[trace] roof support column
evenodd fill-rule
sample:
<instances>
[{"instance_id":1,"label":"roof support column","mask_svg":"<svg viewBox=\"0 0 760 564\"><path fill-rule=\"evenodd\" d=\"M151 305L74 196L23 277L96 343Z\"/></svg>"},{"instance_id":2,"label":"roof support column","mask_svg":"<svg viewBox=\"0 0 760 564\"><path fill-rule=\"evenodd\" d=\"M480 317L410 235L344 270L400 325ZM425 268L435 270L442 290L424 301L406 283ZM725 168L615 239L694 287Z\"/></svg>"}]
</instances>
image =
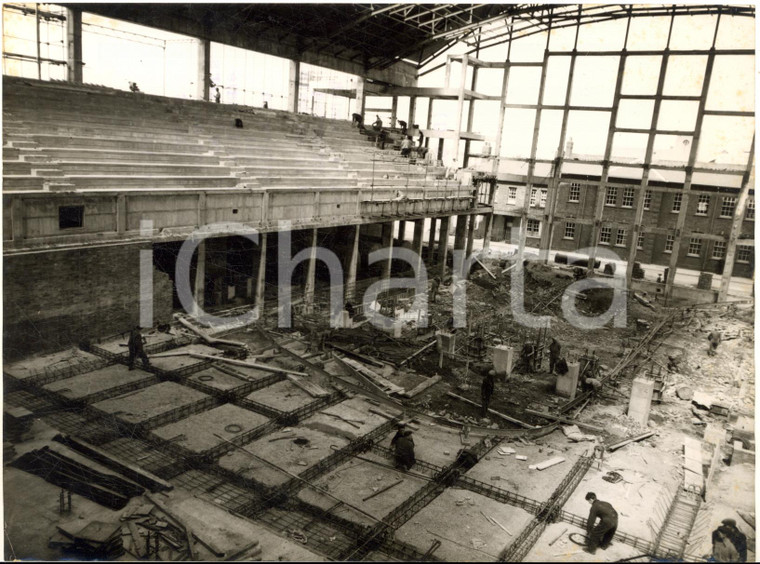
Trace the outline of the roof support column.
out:
<instances>
[{"instance_id":1,"label":"roof support column","mask_svg":"<svg viewBox=\"0 0 760 564\"><path fill-rule=\"evenodd\" d=\"M365 81L364 77L359 76L357 79L356 90L355 109L355 113L359 114L363 116L365 109Z\"/></svg>"},{"instance_id":2,"label":"roof support column","mask_svg":"<svg viewBox=\"0 0 760 564\"><path fill-rule=\"evenodd\" d=\"M69 82L79 83L83 82L82 38L82 10L78 7L66 8L67 53L67 78Z\"/></svg>"},{"instance_id":3,"label":"roof support column","mask_svg":"<svg viewBox=\"0 0 760 564\"><path fill-rule=\"evenodd\" d=\"M428 245L428 257L430 264L433 264L435 255L435 243L436 223L437 219L435 217L431 217L430 220L429 230Z\"/></svg>"},{"instance_id":4,"label":"roof support column","mask_svg":"<svg viewBox=\"0 0 760 564\"><path fill-rule=\"evenodd\" d=\"M466 257L470 257L472 253L474 241L474 232L477 216L477 215L472 214L468 216L469 220L467 232L466 251Z\"/></svg>"},{"instance_id":5,"label":"roof support column","mask_svg":"<svg viewBox=\"0 0 760 564\"><path fill-rule=\"evenodd\" d=\"M382 239L381 248L387 256L387 258L381 262L381 280L386 280L390 279L392 258L393 238L393 234L394 222L382 223Z\"/></svg>"},{"instance_id":6,"label":"roof support column","mask_svg":"<svg viewBox=\"0 0 760 564\"><path fill-rule=\"evenodd\" d=\"M456 222L454 246L454 251L464 251L466 244L466 236L467 222L470 216L466 215L458 215L456 218ZM463 275L464 258L461 253L455 253L454 256L456 262L453 266L453 270L456 275L461 276Z\"/></svg>"},{"instance_id":7,"label":"roof support column","mask_svg":"<svg viewBox=\"0 0 760 564\"><path fill-rule=\"evenodd\" d=\"M413 250L416 253L414 269L415 272L420 272L422 264L423 238L424 230L424 219L418 219L414 221Z\"/></svg>"},{"instance_id":8,"label":"roof support column","mask_svg":"<svg viewBox=\"0 0 760 564\"><path fill-rule=\"evenodd\" d=\"M305 285L304 301L306 313L312 313L313 309L315 286L316 254L317 256L317 228L313 228L311 231L311 238L309 250L309 256L307 264L307 269Z\"/></svg>"},{"instance_id":9,"label":"roof support column","mask_svg":"<svg viewBox=\"0 0 760 564\"><path fill-rule=\"evenodd\" d=\"M355 301L356 279L359 260L359 248L360 224L352 227L354 229L348 262L347 277L345 287L345 301Z\"/></svg>"},{"instance_id":10,"label":"roof support column","mask_svg":"<svg viewBox=\"0 0 760 564\"><path fill-rule=\"evenodd\" d=\"M298 105L300 85L300 61L294 60L290 60L289 77L289 81L288 104L287 108L289 112L298 113Z\"/></svg>"},{"instance_id":11,"label":"roof support column","mask_svg":"<svg viewBox=\"0 0 760 564\"><path fill-rule=\"evenodd\" d=\"M193 316L199 316L201 311L205 305L206 267L206 240L204 239L199 244L197 248L197 257L194 288L194 306Z\"/></svg>"},{"instance_id":12,"label":"roof support column","mask_svg":"<svg viewBox=\"0 0 760 564\"><path fill-rule=\"evenodd\" d=\"M462 120L464 107L464 93L466 85L467 71L469 63L469 59L468 55L464 54L461 60L461 73L460 82L458 88L457 109L455 115L456 122L455 125L455 130L456 136L454 142L454 154L453 159L457 164L457 169L465 165L458 160L461 137ZM463 160L463 162L466 158L466 153ZM472 101L470 101L470 105L472 106Z\"/></svg>"},{"instance_id":13,"label":"roof support column","mask_svg":"<svg viewBox=\"0 0 760 564\"><path fill-rule=\"evenodd\" d=\"M259 254L259 262L257 271L255 303L255 306L258 310L259 319L264 320L264 297L265 291L266 269L267 243L268 233L260 233L259 245L260 249Z\"/></svg>"},{"instance_id":14,"label":"roof support column","mask_svg":"<svg viewBox=\"0 0 760 564\"><path fill-rule=\"evenodd\" d=\"M446 266L448 251L448 235L450 222L450 218L448 216L441 218L441 223L439 237L439 252L438 250L440 265L440 275L442 281L444 279L446 272Z\"/></svg>"}]
</instances>

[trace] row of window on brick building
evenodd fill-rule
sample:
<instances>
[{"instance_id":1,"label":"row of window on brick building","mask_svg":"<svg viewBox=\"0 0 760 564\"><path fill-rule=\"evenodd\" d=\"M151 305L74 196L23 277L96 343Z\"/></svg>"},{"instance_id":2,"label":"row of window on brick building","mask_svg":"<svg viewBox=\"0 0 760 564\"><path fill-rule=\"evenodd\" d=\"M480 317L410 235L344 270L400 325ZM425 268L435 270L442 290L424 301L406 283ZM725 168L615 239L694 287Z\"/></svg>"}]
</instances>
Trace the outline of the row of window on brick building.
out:
<instances>
[{"instance_id":1,"label":"row of window on brick building","mask_svg":"<svg viewBox=\"0 0 760 564\"><path fill-rule=\"evenodd\" d=\"M737 197L729 196L722 196L720 203L720 218L732 218L737 201ZM546 208L548 190L544 188L532 188L530 199L530 207ZM704 194L698 195L696 211L695 216L707 216L711 202L712 195ZM632 187L623 188L621 207L626 208L633 208L634 203L635 191ZM605 197L605 207L617 207L618 187L607 187ZM568 195L568 203L579 203L581 185L577 183L571 183ZM755 220L755 199L749 198L745 212L745 220ZM674 193L671 212L676 213L680 212L682 201L682 193ZM508 204L515 204L517 196L517 187L508 187ZM650 210L653 195L651 190L646 190L644 198L644 210Z\"/></svg>"}]
</instances>

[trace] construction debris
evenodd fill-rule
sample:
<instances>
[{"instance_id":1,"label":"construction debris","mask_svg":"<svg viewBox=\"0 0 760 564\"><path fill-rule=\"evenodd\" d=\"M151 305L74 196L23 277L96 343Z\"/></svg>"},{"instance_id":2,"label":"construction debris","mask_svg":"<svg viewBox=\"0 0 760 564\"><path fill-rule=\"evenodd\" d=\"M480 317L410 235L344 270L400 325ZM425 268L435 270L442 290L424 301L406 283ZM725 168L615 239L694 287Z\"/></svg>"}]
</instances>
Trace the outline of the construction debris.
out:
<instances>
[{"instance_id":1,"label":"construction debris","mask_svg":"<svg viewBox=\"0 0 760 564\"><path fill-rule=\"evenodd\" d=\"M112 523L106 523L98 521L91 521L74 533L69 527L57 526L59 534L51 538L49 545L53 548L60 548L67 554L83 560L112 560L122 556L125 552L122 539L121 525Z\"/></svg>"}]
</instances>

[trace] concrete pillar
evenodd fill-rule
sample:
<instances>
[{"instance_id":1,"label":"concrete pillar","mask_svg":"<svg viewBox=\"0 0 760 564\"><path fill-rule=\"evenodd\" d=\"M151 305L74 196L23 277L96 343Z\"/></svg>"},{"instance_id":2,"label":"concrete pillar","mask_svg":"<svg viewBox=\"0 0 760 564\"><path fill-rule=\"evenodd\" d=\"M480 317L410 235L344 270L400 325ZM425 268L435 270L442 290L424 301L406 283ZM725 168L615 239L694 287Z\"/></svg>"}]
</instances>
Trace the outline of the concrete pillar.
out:
<instances>
[{"instance_id":1,"label":"concrete pillar","mask_svg":"<svg viewBox=\"0 0 760 564\"><path fill-rule=\"evenodd\" d=\"M313 228L311 232L310 251L307 263L307 269L304 298L305 309L307 313L311 313L313 310L315 283L316 253L317 255L317 228Z\"/></svg>"},{"instance_id":2,"label":"concrete pillar","mask_svg":"<svg viewBox=\"0 0 760 564\"><path fill-rule=\"evenodd\" d=\"M473 247L474 241L474 232L476 221L477 215L469 215L469 220L467 232L466 255L469 258L472 254Z\"/></svg>"},{"instance_id":3,"label":"concrete pillar","mask_svg":"<svg viewBox=\"0 0 760 564\"><path fill-rule=\"evenodd\" d=\"M468 216L466 215L458 215L456 222L454 248L455 250L465 251L465 241ZM463 271L464 257L461 257L454 265L454 272L458 272L461 277Z\"/></svg>"},{"instance_id":4,"label":"concrete pillar","mask_svg":"<svg viewBox=\"0 0 760 564\"><path fill-rule=\"evenodd\" d=\"M200 242L197 248L197 257L195 278L194 291L194 308L193 315L199 315L201 309L205 306L205 302L206 254L206 240Z\"/></svg>"},{"instance_id":5,"label":"concrete pillar","mask_svg":"<svg viewBox=\"0 0 760 564\"><path fill-rule=\"evenodd\" d=\"M424 226L424 219L414 220L413 250L416 254L415 261L418 263L414 266L416 271L420 270L422 263L423 238Z\"/></svg>"},{"instance_id":6,"label":"concrete pillar","mask_svg":"<svg viewBox=\"0 0 760 564\"><path fill-rule=\"evenodd\" d=\"M300 85L300 61L296 61L290 60L289 79L289 83L288 104L287 108L289 112L298 113L298 101Z\"/></svg>"},{"instance_id":7,"label":"concrete pillar","mask_svg":"<svg viewBox=\"0 0 760 564\"><path fill-rule=\"evenodd\" d=\"M356 86L355 112L363 116L365 108L365 79L362 77L359 77Z\"/></svg>"},{"instance_id":8,"label":"concrete pillar","mask_svg":"<svg viewBox=\"0 0 760 564\"><path fill-rule=\"evenodd\" d=\"M347 273L347 277L345 287L345 301L355 301L356 281L356 276L358 267L359 255L359 245L360 225L354 226L353 241L349 252Z\"/></svg>"},{"instance_id":9,"label":"concrete pillar","mask_svg":"<svg viewBox=\"0 0 760 564\"><path fill-rule=\"evenodd\" d=\"M483 250L486 251L490 248L490 242L492 233L494 213L490 213L485 215L485 226L484 233ZM527 220L524 216L521 221L525 222ZM520 231L524 230L524 228Z\"/></svg>"},{"instance_id":10,"label":"concrete pillar","mask_svg":"<svg viewBox=\"0 0 760 564\"><path fill-rule=\"evenodd\" d=\"M259 253L259 262L257 271L256 284L255 306L259 309L259 315L262 320L264 316L264 298L265 290L266 268L267 245L268 233L261 233L259 241L260 252Z\"/></svg>"},{"instance_id":11,"label":"concrete pillar","mask_svg":"<svg viewBox=\"0 0 760 564\"><path fill-rule=\"evenodd\" d=\"M506 377L511 375L514 363L514 351L513 347L505 345L500 345L493 347L492 352L494 370L498 376L506 373Z\"/></svg>"},{"instance_id":12,"label":"concrete pillar","mask_svg":"<svg viewBox=\"0 0 760 564\"><path fill-rule=\"evenodd\" d=\"M399 220L398 239L399 245L402 245L405 240L406 222L402 219L400 222Z\"/></svg>"},{"instance_id":13,"label":"concrete pillar","mask_svg":"<svg viewBox=\"0 0 760 564\"><path fill-rule=\"evenodd\" d=\"M75 7L66 9L67 45L67 51L68 55L67 59L68 81L76 83L83 83L82 38L82 9Z\"/></svg>"},{"instance_id":14,"label":"concrete pillar","mask_svg":"<svg viewBox=\"0 0 760 564\"><path fill-rule=\"evenodd\" d=\"M646 426L648 422L654 387L654 381L646 378L639 377L633 380L630 396L628 412L627 416L633 419L642 426Z\"/></svg>"},{"instance_id":15,"label":"concrete pillar","mask_svg":"<svg viewBox=\"0 0 760 564\"><path fill-rule=\"evenodd\" d=\"M393 239L393 232L394 222L388 222L383 224L382 225L382 248L387 250L388 259L383 261L382 266L381 279L386 280L390 278L391 270L391 262Z\"/></svg>"},{"instance_id":16,"label":"concrete pillar","mask_svg":"<svg viewBox=\"0 0 760 564\"><path fill-rule=\"evenodd\" d=\"M446 271L446 265L448 250L448 236L450 217L445 217L441 219L441 224L439 236L439 251L440 271L441 281L445 277Z\"/></svg>"},{"instance_id":17,"label":"concrete pillar","mask_svg":"<svg viewBox=\"0 0 760 564\"><path fill-rule=\"evenodd\" d=\"M456 335L445 331L436 331L437 343L437 347L439 351L444 353L455 354Z\"/></svg>"},{"instance_id":18,"label":"concrete pillar","mask_svg":"<svg viewBox=\"0 0 760 564\"><path fill-rule=\"evenodd\" d=\"M411 129L415 123L416 103L416 96L411 96L410 99L408 119L407 124L408 122L408 128Z\"/></svg>"},{"instance_id":19,"label":"concrete pillar","mask_svg":"<svg viewBox=\"0 0 760 564\"><path fill-rule=\"evenodd\" d=\"M391 121L390 123L391 127L395 127L396 122L397 118L398 100L398 97L394 95L392 98L391 117Z\"/></svg>"},{"instance_id":20,"label":"concrete pillar","mask_svg":"<svg viewBox=\"0 0 760 564\"><path fill-rule=\"evenodd\" d=\"M578 385L580 365L578 362L568 362L568 372L563 375L558 375L556 380L555 391L557 395L571 399L575 397Z\"/></svg>"},{"instance_id":21,"label":"concrete pillar","mask_svg":"<svg viewBox=\"0 0 760 564\"><path fill-rule=\"evenodd\" d=\"M210 40L204 39L199 39L198 52L198 74L196 83L198 86L198 98L207 102L211 100L210 90L211 92L210 50Z\"/></svg>"},{"instance_id":22,"label":"concrete pillar","mask_svg":"<svg viewBox=\"0 0 760 564\"><path fill-rule=\"evenodd\" d=\"M430 218L429 232L428 243L428 258L431 263L434 262L435 254L435 241L436 223L437 219L433 217L434 218Z\"/></svg>"}]
</instances>

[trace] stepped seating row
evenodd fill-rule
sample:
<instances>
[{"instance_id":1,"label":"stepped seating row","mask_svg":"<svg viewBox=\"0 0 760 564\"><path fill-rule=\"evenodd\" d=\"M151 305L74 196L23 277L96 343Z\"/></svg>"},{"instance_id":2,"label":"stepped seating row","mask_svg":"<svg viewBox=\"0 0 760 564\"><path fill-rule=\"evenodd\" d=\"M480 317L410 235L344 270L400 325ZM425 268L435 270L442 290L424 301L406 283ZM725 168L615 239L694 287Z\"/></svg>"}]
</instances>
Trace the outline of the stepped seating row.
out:
<instances>
[{"instance_id":1,"label":"stepped seating row","mask_svg":"<svg viewBox=\"0 0 760 564\"><path fill-rule=\"evenodd\" d=\"M327 187L350 188L373 185L421 186L441 176L441 169L415 165L389 156L394 153L376 149L347 122L282 112L126 93L103 88L4 77L3 168L3 191L27 190L209 188ZM235 119L243 120L243 128L235 127Z\"/></svg>"}]
</instances>

